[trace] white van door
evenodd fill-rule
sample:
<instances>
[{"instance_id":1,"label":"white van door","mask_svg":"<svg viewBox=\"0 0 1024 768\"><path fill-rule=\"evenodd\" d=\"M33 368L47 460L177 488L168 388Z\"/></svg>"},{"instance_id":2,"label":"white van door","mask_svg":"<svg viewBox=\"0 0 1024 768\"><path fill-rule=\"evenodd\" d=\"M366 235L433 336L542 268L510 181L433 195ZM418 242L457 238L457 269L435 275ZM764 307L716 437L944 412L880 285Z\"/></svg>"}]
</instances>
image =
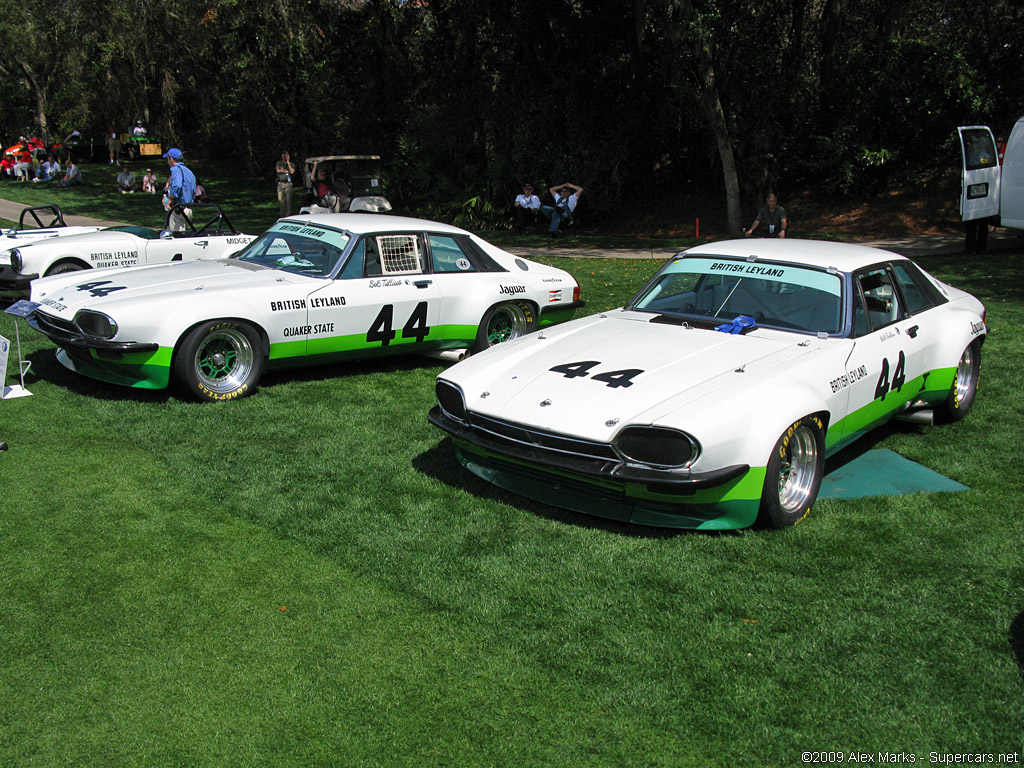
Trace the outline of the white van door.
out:
<instances>
[{"instance_id":1,"label":"white van door","mask_svg":"<svg viewBox=\"0 0 1024 768\"><path fill-rule=\"evenodd\" d=\"M963 164L960 209L962 220L966 221L999 215L1000 191L1000 167L997 162L997 152L995 139L990 128L986 126L964 126L958 128L962 152Z\"/></svg>"},{"instance_id":2,"label":"white van door","mask_svg":"<svg viewBox=\"0 0 1024 768\"><path fill-rule=\"evenodd\" d=\"M1024 118L1020 118L1014 125L1006 145L1000 176L1000 213L1002 226L1024 230Z\"/></svg>"}]
</instances>

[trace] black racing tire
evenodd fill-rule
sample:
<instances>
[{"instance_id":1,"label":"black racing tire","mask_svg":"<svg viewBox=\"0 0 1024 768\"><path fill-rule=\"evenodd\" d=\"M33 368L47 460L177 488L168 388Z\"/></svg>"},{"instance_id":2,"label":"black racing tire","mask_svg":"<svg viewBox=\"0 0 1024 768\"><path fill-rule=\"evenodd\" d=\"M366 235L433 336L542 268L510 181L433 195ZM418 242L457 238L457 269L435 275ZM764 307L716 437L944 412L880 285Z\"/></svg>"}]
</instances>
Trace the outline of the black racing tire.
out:
<instances>
[{"instance_id":1,"label":"black racing tire","mask_svg":"<svg viewBox=\"0 0 1024 768\"><path fill-rule=\"evenodd\" d=\"M60 262L50 268L44 275L47 276L62 274L70 272L83 270L85 267L77 262L67 261Z\"/></svg>"},{"instance_id":2,"label":"black racing tire","mask_svg":"<svg viewBox=\"0 0 1024 768\"><path fill-rule=\"evenodd\" d=\"M942 423L951 423L963 419L970 411L976 396L980 374L981 358L981 342L977 339L966 347L958 363L953 383L945 401L936 410L936 416Z\"/></svg>"},{"instance_id":3,"label":"black racing tire","mask_svg":"<svg viewBox=\"0 0 1024 768\"><path fill-rule=\"evenodd\" d=\"M190 331L175 354L173 372L176 380L185 393L200 401L218 401L234 399L252 394L260 379L266 361L260 334L249 324L236 320L221 319L204 322Z\"/></svg>"},{"instance_id":4,"label":"black racing tire","mask_svg":"<svg viewBox=\"0 0 1024 768\"><path fill-rule=\"evenodd\" d=\"M762 527L778 529L793 525L805 519L817 497L824 473L824 424L818 416L808 415L794 422L779 438L768 461L757 523Z\"/></svg>"},{"instance_id":5,"label":"black racing tire","mask_svg":"<svg viewBox=\"0 0 1024 768\"><path fill-rule=\"evenodd\" d=\"M479 325L476 340L471 352L478 352L519 337L536 330L537 325L535 313L531 304L520 301L500 303L492 307L485 313Z\"/></svg>"}]
</instances>

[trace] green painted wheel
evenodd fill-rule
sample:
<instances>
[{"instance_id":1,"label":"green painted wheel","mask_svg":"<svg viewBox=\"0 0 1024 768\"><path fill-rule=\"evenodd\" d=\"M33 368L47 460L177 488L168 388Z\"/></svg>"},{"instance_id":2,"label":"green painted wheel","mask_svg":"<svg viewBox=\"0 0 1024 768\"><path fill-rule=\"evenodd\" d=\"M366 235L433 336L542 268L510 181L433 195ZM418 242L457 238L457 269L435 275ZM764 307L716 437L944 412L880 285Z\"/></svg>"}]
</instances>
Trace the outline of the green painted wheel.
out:
<instances>
[{"instance_id":1,"label":"green painted wheel","mask_svg":"<svg viewBox=\"0 0 1024 768\"><path fill-rule=\"evenodd\" d=\"M479 327L476 344L473 351L480 351L505 342L510 341L534 330L536 325L532 307L528 304L517 302L507 302L491 308L484 317Z\"/></svg>"}]
</instances>

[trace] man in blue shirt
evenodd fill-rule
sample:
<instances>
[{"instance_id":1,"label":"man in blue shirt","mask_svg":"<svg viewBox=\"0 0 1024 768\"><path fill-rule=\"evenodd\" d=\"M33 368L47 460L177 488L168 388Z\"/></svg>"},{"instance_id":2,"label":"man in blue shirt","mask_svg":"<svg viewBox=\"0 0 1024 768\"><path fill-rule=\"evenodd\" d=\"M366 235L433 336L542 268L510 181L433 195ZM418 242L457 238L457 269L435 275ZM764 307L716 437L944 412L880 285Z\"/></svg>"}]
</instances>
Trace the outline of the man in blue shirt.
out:
<instances>
[{"instance_id":1,"label":"man in blue shirt","mask_svg":"<svg viewBox=\"0 0 1024 768\"><path fill-rule=\"evenodd\" d=\"M167 192L169 205L171 209L177 204L190 204L194 202L196 179L192 171L185 166L182 151L177 148L171 148L162 156L168 160L170 171L170 177ZM185 227L185 221L181 214L191 218L191 208L184 208L181 213L176 212L172 214L170 222L170 231L183 231Z\"/></svg>"}]
</instances>

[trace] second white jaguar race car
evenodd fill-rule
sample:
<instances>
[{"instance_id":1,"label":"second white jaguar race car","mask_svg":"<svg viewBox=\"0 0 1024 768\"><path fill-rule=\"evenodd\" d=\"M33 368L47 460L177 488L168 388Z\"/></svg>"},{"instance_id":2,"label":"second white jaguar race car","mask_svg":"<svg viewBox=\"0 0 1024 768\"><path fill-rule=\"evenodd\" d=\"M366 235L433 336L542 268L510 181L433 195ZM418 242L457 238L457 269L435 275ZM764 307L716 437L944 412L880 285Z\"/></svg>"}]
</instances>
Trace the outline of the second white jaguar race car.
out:
<instances>
[{"instance_id":1,"label":"second white jaguar race car","mask_svg":"<svg viewBox=\"0 0 1024 768\"><path fill-rule=\"evenodd\" d=\"M713 529L790 525L806 517L822 483L824 458L894 416L916 412L956 421L967 413L976 397L982 344L987 334L984 306L976 298L935 279L901 255L862 246L782 239L728 241L696 247L670 260L626 307L574 321L470 358L439 374L436 387L439 405L430 412L431 421L451 436L459 459L468 470L502 488L567 509L648 525Z\"/></svg>"},{"instance_id":2,"label":"second white jaguar race car","mask_svg":"<svg viewBox=\"0 0 1024 768\"><path fill-rule=\"evenodd\" d=\"M128 225L103 228L89 227L81 231L19 243L5 253L0 253L0 298L12 299L29 295L31 283L40 277L87 269L223 258L245 247L254 237L237 231L220 208L214 204L193 203L177 206L167 214L166 229L160 230ZM170 224L175 215L182 223L184 230L171 232Z\"/></svg>"},{"instance_id":3,"label":"second white jaguar race car","mask_svg":"<svg viewBox=\"0 0 1024 768\"><path fill-rule=\"evenodd\" d=\"M265 368L419 351L485 348L567 319L581 306L578 283L567 272L511 255L466 231L440 223L386 215L347 213L283 218L237 257L48 277L33 282L31 299L39 304L27 321L61 347L57 358L68 368L111 383L157 390L175 378L186 392L201 400L225 400L252 393Z\"/></svg>"}]
</instances>

